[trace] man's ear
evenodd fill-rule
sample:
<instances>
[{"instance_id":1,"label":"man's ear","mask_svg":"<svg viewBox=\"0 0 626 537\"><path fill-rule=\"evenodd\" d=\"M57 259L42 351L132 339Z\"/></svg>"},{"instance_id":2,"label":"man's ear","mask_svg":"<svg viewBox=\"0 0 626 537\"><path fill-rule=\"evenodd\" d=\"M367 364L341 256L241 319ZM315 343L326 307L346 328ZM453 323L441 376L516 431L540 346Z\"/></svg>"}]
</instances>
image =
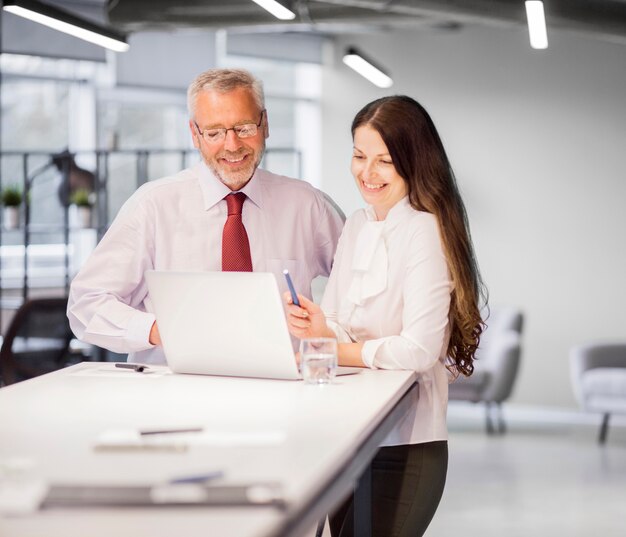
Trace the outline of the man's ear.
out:
<instances>
[{"instance_id":1,"label":"man's ear","mask_svg":"<svg viewBox=\"0 0 626 537\"><path fill-rule=\"evenodd\" d=\"M199 149L199 135L195 126L193 120L189 119L189 126L192 137L193 144L196 149Z\"/></svg>"}]
</instances>

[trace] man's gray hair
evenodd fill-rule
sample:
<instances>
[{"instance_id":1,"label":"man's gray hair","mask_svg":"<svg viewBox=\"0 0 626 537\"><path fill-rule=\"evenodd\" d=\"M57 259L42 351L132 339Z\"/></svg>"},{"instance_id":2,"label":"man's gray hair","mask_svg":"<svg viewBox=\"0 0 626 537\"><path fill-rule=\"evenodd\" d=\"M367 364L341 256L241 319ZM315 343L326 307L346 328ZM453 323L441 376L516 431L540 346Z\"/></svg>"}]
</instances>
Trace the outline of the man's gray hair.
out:
<instances>
[{"instance_id":1,"label":"man's gray hair","mask_svg":"<svg viewBox=\"0 0 626 537\"><path fill-rule=\"evenodd\" d=\"M253 76L250 72L240 69L210 69L197 76L190 84L187 93L187 105L190 118L195 120L196 104L198 94L203 91L216 91L220 93L226 93L234 90L238 88L245 88L250 90L257 106L261 110L265 109L264 100L264 94L262 82Z\"/></svg>"}]
</instances>

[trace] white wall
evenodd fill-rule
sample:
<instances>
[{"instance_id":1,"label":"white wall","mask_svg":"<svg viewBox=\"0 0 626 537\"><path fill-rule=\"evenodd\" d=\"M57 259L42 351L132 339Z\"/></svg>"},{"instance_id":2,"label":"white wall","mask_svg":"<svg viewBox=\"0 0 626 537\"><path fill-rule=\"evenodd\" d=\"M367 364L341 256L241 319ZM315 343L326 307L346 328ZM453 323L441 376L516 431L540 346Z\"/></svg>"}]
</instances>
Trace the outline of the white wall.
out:
<instances>
[{"instance_id":1,"label":"white wall","mask_svg":"<svg viewBox=\"0 0 626 537\"><path fill-rule=\"evenodd\" d=\"M525 28L472 27L449 33L423 32L344 36L337 40L323 71L323 162L321 186L349 213L362 204L348 170L351 152L350 123L355 113L370 100L391 93L407 93L421 102L431 114L444 141L467 206L477 252L493 305L506 304L521 306L526 316L523 362L513 402L567 407L575 405L569 382L568 350L575 344L599 339L626 340L626 67L626 46L603 42L590 37L551 31L548 51L531 51ZM339 58L347 45L355 45L389 69L396 83L391 91L378 90L343 65Z\"/></svg>"},{"instance_id":2,"label":"white wall","mask_svg":"<svg viewBox=\"0 0 626 537\"><path fill-rule=\"evenodd\" d=\"M130 48L126 53L116 55L117 84L124 85L164 89L186 90L191 81L200 73L217 65L216 54L215 33L207 30L181 30L174 32L141 32L129 35L128 41Z\"/></svg>"}]
</instances>

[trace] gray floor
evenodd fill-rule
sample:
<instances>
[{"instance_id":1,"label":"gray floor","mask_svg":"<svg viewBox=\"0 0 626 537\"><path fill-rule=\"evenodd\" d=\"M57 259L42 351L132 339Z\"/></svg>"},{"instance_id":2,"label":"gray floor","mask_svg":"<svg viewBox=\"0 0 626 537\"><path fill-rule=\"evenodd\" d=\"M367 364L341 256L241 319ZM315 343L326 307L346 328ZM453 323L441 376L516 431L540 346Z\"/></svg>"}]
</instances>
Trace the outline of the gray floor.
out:
<instances>
[{"instance_id":1,"label":"gray floor","mask_svg":"<svg viewBox=\"0 0 626 537\"><path fill-rule=\"evenodd\" d=\"M610 430L607 444L603 447L597 444L599 418L592 416L580 419L564 418L511 410L507 411L508 433L502 436L487 436L484 432L481 409L453 406L450 411L450 462L446 489L438 511L427 533L426 537L551 537L556 536L579 537L626 537L626 429L622 420Z\"/></svg>"},{"instance_id":2,"label":"gray floor","mask_svg":"<svg viewBox=\"0 0 626 537\"><path fill-rule=\"evenodd\" d=\"M622 428L612 430L606 447L600 447L596 442L597 429L586 426L570 426L549 430L518 427L512 424L509 433L500 437L488 437L481 431L451 432L449 444L451 454L447 486L439 510L427 533L428 537L459 536L501 537L532 536L537 537L561 535L571 537L586 537L597 535L604 537L624 537L626 533L626 433Z\"/></svg>"}]
</instances>

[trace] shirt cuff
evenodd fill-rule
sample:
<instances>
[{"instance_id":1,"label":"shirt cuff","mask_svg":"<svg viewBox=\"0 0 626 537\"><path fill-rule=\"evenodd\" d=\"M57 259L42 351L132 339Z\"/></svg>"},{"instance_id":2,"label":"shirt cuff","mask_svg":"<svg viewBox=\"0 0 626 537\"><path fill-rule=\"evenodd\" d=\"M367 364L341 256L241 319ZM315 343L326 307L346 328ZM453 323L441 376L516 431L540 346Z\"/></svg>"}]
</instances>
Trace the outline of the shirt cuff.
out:
<instances>
[{"instance_id":1,"label":"shirt cuff","mask_svg":"<svg viewBox=\"0 0 626 537\"><path fill-rule=\"evenodd\" d=\"M354 342L346 331L337 323L333 321L327 319L327 325L335 334L337 338L338 343L352 343Z\"/></svg>"},{"instance_id":2,"label":"shirt cuff","mask_svg":"<svg viewBox=\"0 0 626 537\"><path fill-rule=\"evenodd\" d=\"M143 350L156 347L149 342L150 331L156 319L154 313L136 311L131 318L127 329L126 338L134 351L139 350Z\"/></svg>"},{"instance_id":3,"label":"shirt cuff","mask_svg":"<svg viewBox=\"0 0 626 537\"><path fill-rule=\"evenodd\" d=\"M379 369L374 363L377 351L385 343L386 337L381 339L364 341L361 352L361 357L365 365L369 368L374 369Z\"/></svg>"}]
</instances>

